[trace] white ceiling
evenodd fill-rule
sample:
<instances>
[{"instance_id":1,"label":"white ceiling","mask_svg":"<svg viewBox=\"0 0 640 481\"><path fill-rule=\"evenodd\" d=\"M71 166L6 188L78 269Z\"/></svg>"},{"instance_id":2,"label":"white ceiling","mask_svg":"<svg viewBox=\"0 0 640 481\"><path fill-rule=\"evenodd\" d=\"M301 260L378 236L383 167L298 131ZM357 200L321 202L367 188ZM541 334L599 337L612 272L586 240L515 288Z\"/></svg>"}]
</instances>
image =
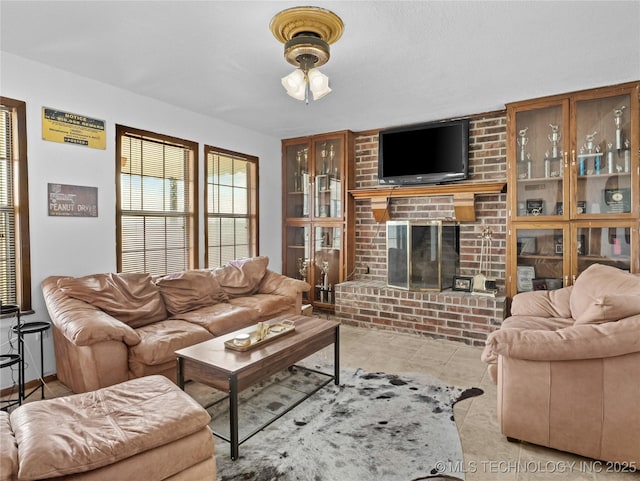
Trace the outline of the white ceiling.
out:
<instances>
[{"instance_id":1,"label":"white ceiling","mask_svg":"<svg viewBox=\"0 0 640 481\"><path fill-rule=\"evenodd\" d=\"M301 1L14 1L0 0L1 50L65 70L279 138L346 129L358 131L474 114L503 108L507 102L640 79L640 0L628 1ZM332 10L344 20L344 36L332 46L332 59L320 69L331 78L332 94L308 105L286 96L279 79L293 69L283 58L283 47L268 30L271 18L282 9L310 4Z\"/></svg>"}]
</instances>

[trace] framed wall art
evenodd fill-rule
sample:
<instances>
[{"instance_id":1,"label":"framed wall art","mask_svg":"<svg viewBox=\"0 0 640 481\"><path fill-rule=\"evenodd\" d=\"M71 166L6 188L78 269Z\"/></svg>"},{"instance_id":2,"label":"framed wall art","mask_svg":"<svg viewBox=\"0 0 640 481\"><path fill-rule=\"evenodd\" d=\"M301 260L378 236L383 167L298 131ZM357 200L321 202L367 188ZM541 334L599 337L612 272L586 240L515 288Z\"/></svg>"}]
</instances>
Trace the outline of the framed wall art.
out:
<instances>
[{"instance_id":1,"label":"framed wall art","mask_svg":"<svg viewBox=\"0 0 640 481\"><path fill-rule=\"evenodd\" d=\"M48 216L75 217L98 217L98 191L97 187L80 186L52 183L48 183Z\"/></svg>"}]
</instances>

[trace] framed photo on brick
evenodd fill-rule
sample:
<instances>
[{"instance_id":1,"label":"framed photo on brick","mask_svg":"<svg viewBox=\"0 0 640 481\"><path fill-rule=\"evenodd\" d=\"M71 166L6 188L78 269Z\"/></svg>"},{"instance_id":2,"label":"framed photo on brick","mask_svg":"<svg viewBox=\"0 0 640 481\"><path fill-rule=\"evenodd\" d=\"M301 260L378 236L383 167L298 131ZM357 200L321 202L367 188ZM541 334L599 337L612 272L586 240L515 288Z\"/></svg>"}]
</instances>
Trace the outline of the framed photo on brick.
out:
<instances>
[{"instance_id":1,"label":"framed photo on brick","mask_svg":"<svg viewBox=\"0 0 640 481\"><path fill-rule=\"evenodd\" d=\"M453 276L452 290L455 291L471 292L473 283L473 277L463 276Z\"/></svg>"}]
</instances>

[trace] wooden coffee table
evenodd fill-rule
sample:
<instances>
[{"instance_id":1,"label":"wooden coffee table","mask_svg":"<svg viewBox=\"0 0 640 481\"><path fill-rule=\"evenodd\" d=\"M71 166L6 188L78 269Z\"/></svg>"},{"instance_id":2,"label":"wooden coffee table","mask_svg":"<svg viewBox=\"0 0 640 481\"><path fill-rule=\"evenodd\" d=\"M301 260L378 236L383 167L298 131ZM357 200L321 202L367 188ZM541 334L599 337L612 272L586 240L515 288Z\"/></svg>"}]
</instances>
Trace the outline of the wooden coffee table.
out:
<instances>
[{"instance_id":1,"label":"wooden coffee table","mask_svg":"<svg viewBox=\"0 0 640 481\"><path fill-rule=\"evenodd\" d=\"M183 390L185 380L197 381L229 394L230 438L214 431L215 435L231 444L231 456L234 460L238 458L239 445L275 421L332 381L339 385L339 322L313 317L297 315L284 315L265 322L270 323L280 322L286 319L295 322L295 331L279 337L247 351L237 351L225 347L225 341L231 340L239 333L255 330L255 326L238 331L176 351L178 384ZM255 430L240 440L238 433L238 393L250 386L265 379L311 355L334 343L334 373L330 374L299 366L298 368L305 369L327 376L327 379L311 392Z\"/></svg>"}]
</instances>

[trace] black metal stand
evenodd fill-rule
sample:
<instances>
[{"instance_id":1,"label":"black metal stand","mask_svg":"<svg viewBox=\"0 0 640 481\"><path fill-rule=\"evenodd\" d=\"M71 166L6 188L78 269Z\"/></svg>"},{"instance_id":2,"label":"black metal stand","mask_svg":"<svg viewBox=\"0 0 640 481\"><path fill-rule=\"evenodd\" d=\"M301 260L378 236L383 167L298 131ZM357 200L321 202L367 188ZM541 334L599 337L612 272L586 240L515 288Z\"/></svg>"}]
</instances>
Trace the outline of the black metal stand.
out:
<instances>
[{"instance_id":1,"label":"black metal stand","mask_svg":"<svg viewBox=\"0 0 640 481\"><path fill-rule=\"evenodd\" d=\"M22 324L19 323L11 329L16 332L19 338L19 342L22 341L23 348L22 350L21 375L22 383L20 387L20 397L22 400L26 399L33 394L39 389L41 390L41 399L44 399L44 366L43 335L40 336L40 373L39 384L27 394L25 395L25 371L24 352L24 336L28 334L33 334L42 333L48 330L52 325L48 322L43 321L41 322L26 322Z\"/></svg>"},{"instance_id":2,"label":"black metal stand","mask_svg":"<svg viewBox=\"0 0 640 481\"><path fill-rule=\"evenodd\" d=\"M7 410L11 407L21 404L23 398L22 395L24 387L23 366L23 348L21 332L20 309L17 305L10 304L6 305L0 305L0 316L5 317L13 315L17 318L17 325L12 327L13 331L17 333L17 338L18 346L17 353L12 352L8 353L4 353L0 355L0 369L13 366L18 364L18 387L17 398L13 398L0 400L0 405L2 405L2 410Z\"/></svg>"}]
</instances>

